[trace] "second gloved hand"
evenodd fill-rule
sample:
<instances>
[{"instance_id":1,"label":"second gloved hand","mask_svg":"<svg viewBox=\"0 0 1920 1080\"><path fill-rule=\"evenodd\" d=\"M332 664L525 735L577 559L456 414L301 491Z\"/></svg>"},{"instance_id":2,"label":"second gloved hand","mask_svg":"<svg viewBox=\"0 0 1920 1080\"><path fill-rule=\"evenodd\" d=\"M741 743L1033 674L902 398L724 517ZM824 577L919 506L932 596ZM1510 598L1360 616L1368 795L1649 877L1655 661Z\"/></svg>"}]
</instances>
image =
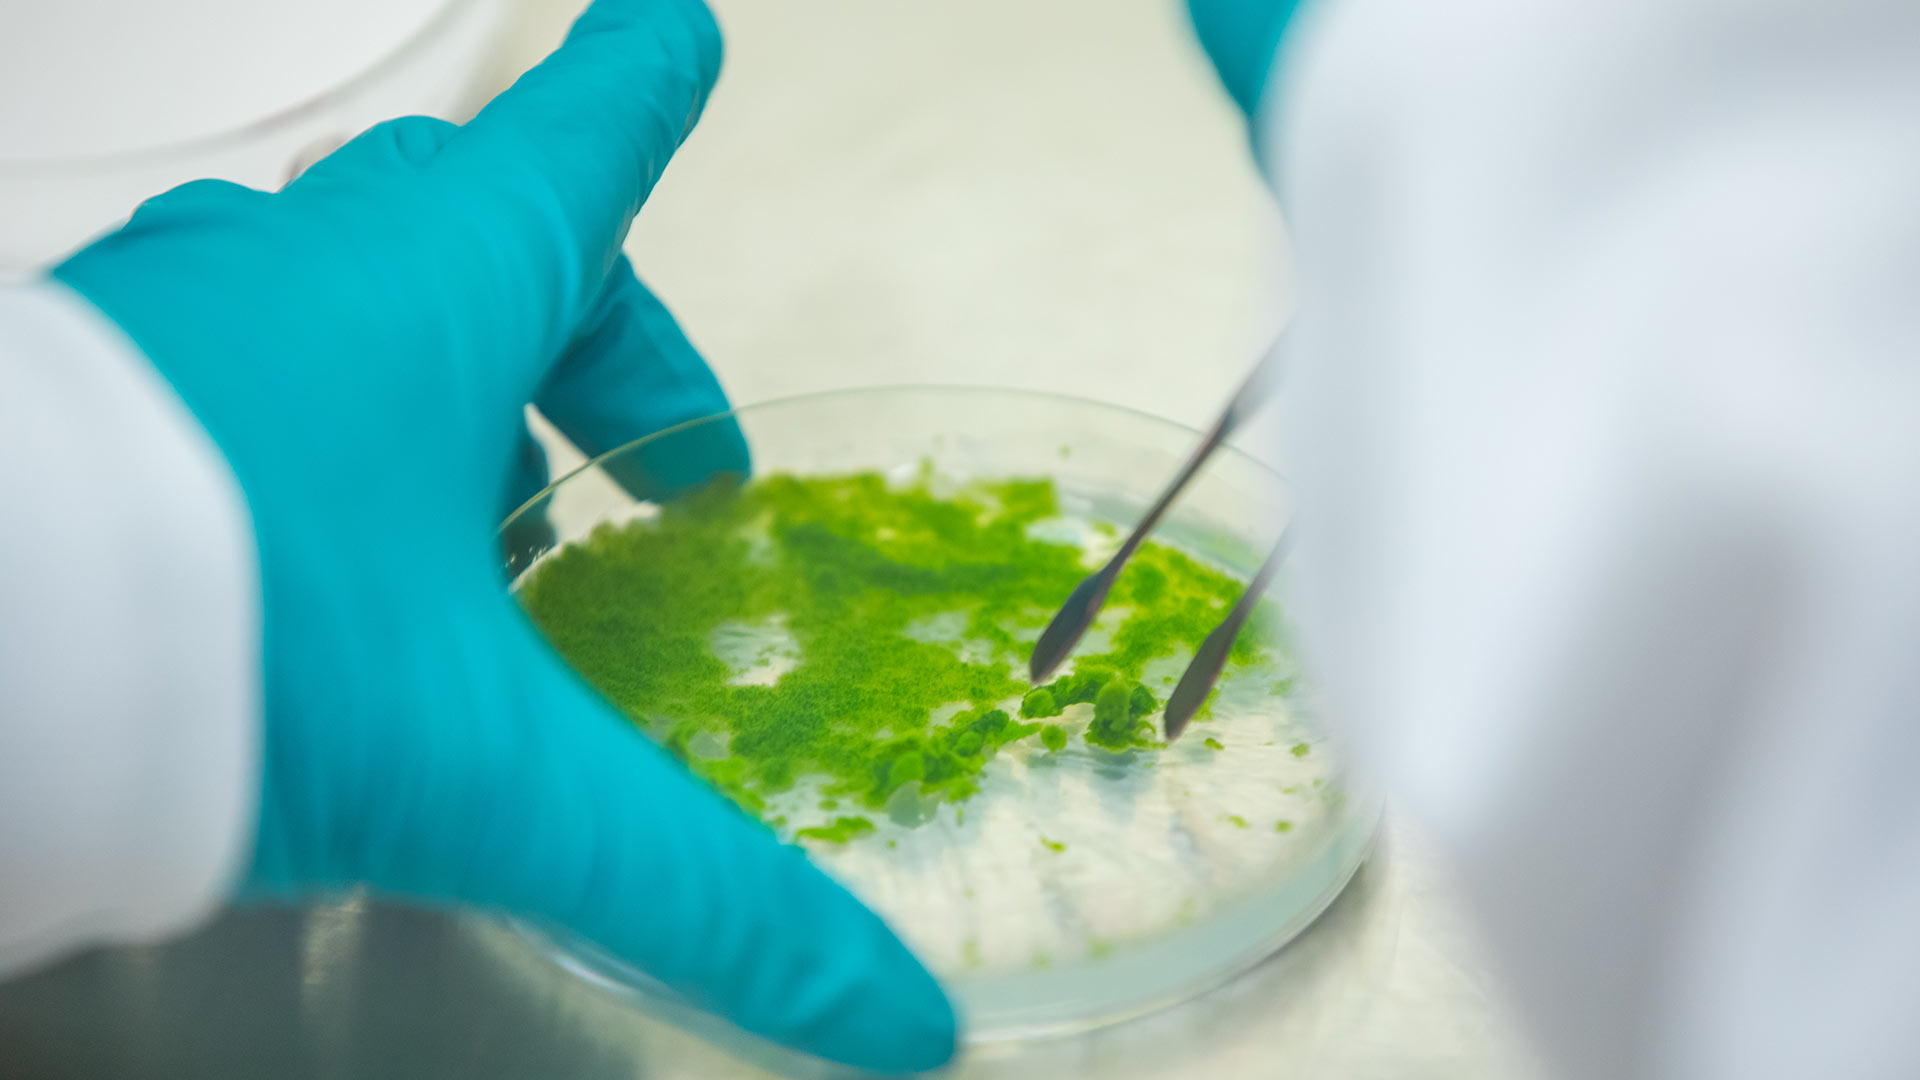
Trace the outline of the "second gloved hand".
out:
<instances>
[{"instance_id":1,"label":"second gloved hand","mask_svg":"<svg viewBox=\"0 0 1920 1080\"><path fill-rule=\"evenodd\" d=\"M1197 36L1231 98L1250 119L1257 114L1280 43L1303 0L1188 0L1189 13Z\"/></svg>"},{"instance_id":2,"label":"second gloved hand","mask_svg":"<svg viewBox=\"0 0 1920 1080\"><path fill-rule=\"evenodd\" d=\"M494 533L523 453L522 406L536 401L588 452L604 450L650 430L725 407L717 382L619 254L628 225L697 116L719 64L719 32L699 0L599 0L556 53L463 128L418 117L382 125L353 141L276 195L216 182L193 183L150 201L125 228L73 257L55 273L122 327L160 370L219 445L244 490L257 539L264 601L265 763L250 891L293 894L363 882L389 894L521 912L565 924L751 1030L830 1058L888 1072L936 1066L952 1054L955 1022L942 992L876 916L659 752L572 674L542 642L503 590ZM698 469L744 469L745 449L734 431Z\"/></svg>"}]
</instances>

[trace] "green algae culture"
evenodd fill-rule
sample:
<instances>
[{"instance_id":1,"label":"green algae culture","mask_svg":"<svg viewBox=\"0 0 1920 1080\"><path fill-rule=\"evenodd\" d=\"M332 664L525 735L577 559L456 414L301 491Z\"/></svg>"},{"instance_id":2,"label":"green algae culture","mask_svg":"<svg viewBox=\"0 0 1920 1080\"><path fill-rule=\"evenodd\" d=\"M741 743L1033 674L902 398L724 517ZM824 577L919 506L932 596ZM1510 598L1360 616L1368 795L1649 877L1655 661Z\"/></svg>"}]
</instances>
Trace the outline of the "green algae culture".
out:
<instances>
[{"instance_id":1,"label":"green algae culture","mask_svg":"<svg viewBox=\"0 0 1920 1080\"><path fill-rule=\"evenodd\" d=\"M520 603L560 653L637 725L745 810L771 821L767 800L796 789L824 812L849 802L870 812L964 800L977 792L985 764L1016 743L1057 753L1074 733L1094 752L1126 755L1156 751L1156 697L1140 680L1149 662L1191 654L1243 588L1242 581L1169 545L1148 542L1136 554L1110 593L1111 633L1067 673L1043 688L1030 688L1021 674L1029 644L1088 569L1088 549L1046 526L1064 521L1051 480L1014 478L937 492L929 469L914 480L893 484L877 473L811 476L772 474L746 484L720 483L662 506L652 517L602 527L543 559L519 584ZM1269 619L1255 619L1236 642L1229 663L1265 671L1274 663ZM795 837L842 844L874 830L867 817L822 815Z\"/></svg>"}]
</instances>

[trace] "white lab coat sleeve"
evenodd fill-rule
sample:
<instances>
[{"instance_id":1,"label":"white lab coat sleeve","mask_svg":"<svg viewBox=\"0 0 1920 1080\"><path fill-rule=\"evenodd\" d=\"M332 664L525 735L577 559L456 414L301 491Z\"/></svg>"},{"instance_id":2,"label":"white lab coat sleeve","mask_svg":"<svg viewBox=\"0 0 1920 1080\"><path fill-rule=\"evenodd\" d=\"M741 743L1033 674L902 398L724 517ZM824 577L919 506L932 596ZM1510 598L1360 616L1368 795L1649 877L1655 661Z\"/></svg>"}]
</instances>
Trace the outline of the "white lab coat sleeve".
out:
<instances>
[{"instance_id":1,"label":"white lab coat sleeve","mask_svg":"<svg viewBox=\"0 0 1920 1080\"><path fill-rule=\"evenodd\" d=\"M135 346L83 299L56 284L0 288L0 702L0 975L15 973L84 945L142 940L186 929L215 910L250 857L259 785L260 656L258 574L249 516L235 480L209 437Z\"/></svg>"},{"instance_id":2,"label":"white lab coat sleeve","mask_svg":"<svg viewBox=\"0 0 1920 1080\"><path fill-rule=\"evenodd\" d=\"M1283 585L1333 714L1406 814L1451 857L1498 965L1557 1074L1584 1080L1920 1077L1920 500L1920 5L1874 0L1446 0L1321 0L1302 11L1260 119L1291 232L1297 293L1284 411L1299 539Z\"/></svg>"}]
</instances>

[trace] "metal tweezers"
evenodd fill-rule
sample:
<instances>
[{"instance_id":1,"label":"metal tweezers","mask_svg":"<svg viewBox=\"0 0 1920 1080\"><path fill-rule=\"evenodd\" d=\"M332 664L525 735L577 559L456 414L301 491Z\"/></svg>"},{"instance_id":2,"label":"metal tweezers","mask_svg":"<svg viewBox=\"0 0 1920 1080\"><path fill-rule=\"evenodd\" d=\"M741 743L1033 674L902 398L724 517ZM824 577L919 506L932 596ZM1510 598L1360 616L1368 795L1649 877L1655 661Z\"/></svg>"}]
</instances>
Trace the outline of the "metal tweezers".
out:
<instances>
[{"instance_id":1,"label":"metal tweezers","mask_svg":"<svg viewBox=\"0 0 1920 1080\"><path fill-rule=\"evenodd\" d=\"M1225 439L1273 393L1280 349L1277 341L1253 368L1192 454L1107 563L1077 586L1041 634L1030 656L1029 673L1032 684L1043 684L1072 651L1098 614L1122 568L1158 523L1165 511ZM1164 737L1170 742L1178 737L1218 680L1232 645L1275 573L1290 545L1293 530L1288 526L1223 621L1202 642L1167 701L1163 721Z\"/></svg>"}]
</instances>

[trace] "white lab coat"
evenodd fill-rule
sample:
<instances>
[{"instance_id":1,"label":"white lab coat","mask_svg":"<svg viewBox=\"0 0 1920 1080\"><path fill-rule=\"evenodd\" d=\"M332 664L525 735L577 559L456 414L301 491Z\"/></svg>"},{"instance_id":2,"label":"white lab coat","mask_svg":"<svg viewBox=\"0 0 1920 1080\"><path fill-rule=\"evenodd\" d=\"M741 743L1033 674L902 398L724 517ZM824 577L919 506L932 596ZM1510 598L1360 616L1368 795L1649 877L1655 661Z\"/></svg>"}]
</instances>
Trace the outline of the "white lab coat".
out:
<instances>
[{"instance_id":1,"label":"white lab coat","mask_svg":"<svg viewBox=\"0 0 1920 1080\"><path fill-rule=\"evenodd\" d=\"M1335 714L1399 801L1448 851L1550 1059L1571 1078L1920 1076L1920 718L1920 137L1920 38L1910 4L1845 0L1572 0L1524 5L1482 0L1319 0L1295 27L1261 120L1294 231L1300 297L1287 402L1300 534L1286 586ZM0 575L0 954L15 965L67 944L183 927L207 910L245 856L257 771L257 595L243 502L207 439L122 340L70 296L45 288L0 298L0 492L8 513Z\"/></svg>"},{"instance_id":2,"label":"white lab coat","mask_svg":"<svg viewBox=\"0 0 1920 1080\"><path fill-rule=\"evenodd\" d=\"M245 503L227 466L204 431L137 349L84 300L56 284L0 289L0 908L0 975L50 959L78 945L139 940L188 928L216 909L251 854L259 781L260 637L255 549Z\"/></svg>"},{"instance_id":3,"label":"white lab coat","mask_svg":"<svg viewBox=\"0 0 1920 1080\"><path fill-rule=\"evenodd\" d=\"M1285 585L1338 716L1397 801L1451 856L1509 984L1554 1066L1579 1080L1920 1076L1920 352L1920 4L1873 0L1318 0L1303 13L1262 111L1264 141L1293 232L1297 298L1285 422L1300 533Z\"/></svg>"}]
</instances>

